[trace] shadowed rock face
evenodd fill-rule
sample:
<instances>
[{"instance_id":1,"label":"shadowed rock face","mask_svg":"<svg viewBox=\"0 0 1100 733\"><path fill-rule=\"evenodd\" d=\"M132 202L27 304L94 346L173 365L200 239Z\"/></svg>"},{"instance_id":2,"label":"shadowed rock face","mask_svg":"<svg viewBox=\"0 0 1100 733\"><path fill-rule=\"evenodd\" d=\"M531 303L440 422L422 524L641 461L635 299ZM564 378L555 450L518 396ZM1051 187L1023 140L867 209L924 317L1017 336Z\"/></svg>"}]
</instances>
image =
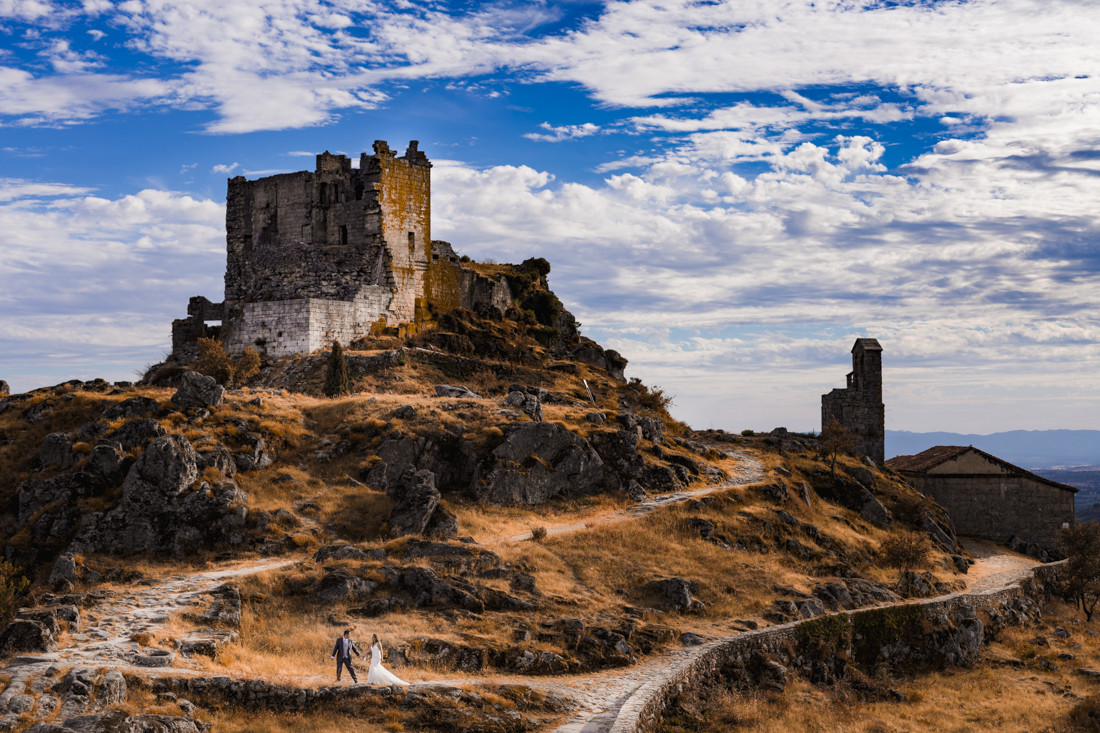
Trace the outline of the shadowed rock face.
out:
<instances>
[{"instance_id":1,"label":"shadowed rock face","mask_svg":"<svg viewBox=\"0 0 1100 733\"><path fill-rule=\"evenodd\" d=\"M525 423L514 426L508 433L504 442L493 451L496 466L485 483L478 491L479 500L494 504L515 505L519 504L538 505L558 495L582 495L602 489L610 483L603 461L586 439L555 423Z\"/></svg>"},{"instance_id":2,"label":"shadowed rock face","mask_svg":"<svg viewBox=\"0 0 1100 733\"><path fill-rule=\"evenodd\" d=\"M396 501L389 520L391 536L396 537L423 533L440 502L441 496L435 485L435 477L430 471L422 470L418 471L408 468L393 491Z\"/></svg>"},{"instance_id":3,"label":"shadowed rock face","mask_svg":"<svg viewBox=\"0 0 1100 733\"><path fill-rule=\"evenodd\" d=\"M196 454L187 439L178 435L167 435L154 440L130 470L123 484L123 494L117 506L111 511L87 515L73 544L78 550L117 553L153 553L180 556L200 547L238 542L244 539L241 531L247 514L246 497L233 481L225 481L213 486L203 482L195 485L199 474Z\"/></svg>"}]
</instances>

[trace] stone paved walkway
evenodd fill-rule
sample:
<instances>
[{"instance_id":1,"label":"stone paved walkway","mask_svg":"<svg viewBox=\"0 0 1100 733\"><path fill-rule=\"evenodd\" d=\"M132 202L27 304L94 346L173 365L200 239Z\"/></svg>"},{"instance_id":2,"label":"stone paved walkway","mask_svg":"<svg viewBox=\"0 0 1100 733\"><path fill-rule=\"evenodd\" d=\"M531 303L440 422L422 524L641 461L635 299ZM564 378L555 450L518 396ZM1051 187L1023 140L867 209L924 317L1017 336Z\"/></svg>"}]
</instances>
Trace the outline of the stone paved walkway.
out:
<instances>
[{"instance_id":1,"label":"stone paved walkway","mask_svg":"<svg viewBox=\"0 0 1100 733\"><path fill-rule=\"evenodd\" d=\"M142 651L141 644L131 640L132 635L144 632L153 633L175 613L186 607L201 603L204 595L228 580L280 568L298 562L301 557L240 564L200 573L174 575L146 586L138 585L108 592L107 597L93 608L82 610L80 629L67 637L68 645L56 652L37 655L22 655L15 658L15 666L42 664L131 668L133 656ZM169 667L165 671L188 673L185 669Z\"/></svg>"}]
</instances>

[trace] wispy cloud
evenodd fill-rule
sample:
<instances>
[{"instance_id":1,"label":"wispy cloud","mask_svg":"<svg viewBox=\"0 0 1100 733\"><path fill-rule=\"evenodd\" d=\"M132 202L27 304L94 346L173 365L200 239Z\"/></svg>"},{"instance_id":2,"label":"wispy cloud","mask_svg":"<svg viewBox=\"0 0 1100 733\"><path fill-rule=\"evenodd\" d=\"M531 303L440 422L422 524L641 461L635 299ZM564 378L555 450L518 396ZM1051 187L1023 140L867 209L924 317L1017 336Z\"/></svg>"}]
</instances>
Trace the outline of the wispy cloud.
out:
<instances>
[{"instance_id":1,"label":"wispy cloud","mask_svg":"<svg viewBox=\"0 0 1100 733\"><path fill-rule=\"evenodd\" d=\"M526 133L522 136L531 140L546 142L557 142L590 136L596 134L600 131L600 127L592 123L586 123L575 125L554 126L547 122L543 122L538 126L547 132L541 133Z\"/></svg>"}]
</instances>

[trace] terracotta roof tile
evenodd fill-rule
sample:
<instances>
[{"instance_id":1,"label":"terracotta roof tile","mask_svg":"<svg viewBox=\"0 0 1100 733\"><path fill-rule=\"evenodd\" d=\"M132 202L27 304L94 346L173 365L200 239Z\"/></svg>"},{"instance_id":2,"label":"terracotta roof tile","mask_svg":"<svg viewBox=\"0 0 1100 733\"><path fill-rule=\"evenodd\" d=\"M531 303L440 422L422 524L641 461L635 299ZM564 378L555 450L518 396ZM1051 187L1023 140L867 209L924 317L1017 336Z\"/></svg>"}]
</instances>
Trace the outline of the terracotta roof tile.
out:
<instances>
[{"instance_id":1,"label":"terracotta roof tile","mask_svg":"<svg viewBox=\"0 0 1100 733\"><path fill-rule=\"evenodd\" d=\"M1076 493L1079 489L1037 475L972 446L936 446L915 455L894 457L886 461L884 465L893 470L905 473L923 473L966 452L973 451L1002 466L1015 475L1025 476L1044 484Z\"/></svg>"},{"instance_id":2,"label":"terracotta roof tile","mask_svg":"<svg viewBox=\"0 0 1100 733\"><path fill-rule=\"evenodd\" d=\"M972 449L968 446L935 446L915 455L897 456L886 461L886 465L893 470L907 472L924 472Z\"/></svg>"}]
</instances>

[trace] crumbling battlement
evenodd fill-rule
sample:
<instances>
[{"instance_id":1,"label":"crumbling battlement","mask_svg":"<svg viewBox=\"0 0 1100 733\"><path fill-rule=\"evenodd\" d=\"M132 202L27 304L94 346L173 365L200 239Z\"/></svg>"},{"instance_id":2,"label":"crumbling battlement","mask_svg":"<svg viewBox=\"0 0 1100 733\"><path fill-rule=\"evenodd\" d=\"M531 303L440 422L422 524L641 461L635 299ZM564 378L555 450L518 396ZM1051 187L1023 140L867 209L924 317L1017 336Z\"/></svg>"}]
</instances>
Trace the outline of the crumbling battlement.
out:
<instances>
[{"instance_id":1,"label":"crumbling battlement","mask_svg":"<svg viewBox=\"0 0 1100 733\"><path fill-rule=\"evenodd\" d=\"M231 354L251 346L270 356L307 353L337 340L347 343L368 335L376 328L423 322L431 305L439 314L458 307L507 309L512 297L503 279L489 279L462 267L448 244L430 240L430 161L413 140L401 158L383 141L375 141L373 155L361 154L357 170L347 156L322 153L316 157L316 169L272 176L252 181L240 176L228 180L226 223L227 255L224 302L215 304L200 296L191 299L187 318L173 323L173 350L177 352L199 337L220 334ZM221 321L220 327L207 325L207 321Z\"/></svg>"},{"instance_id":2,"label":"crumbling battlement","mask_svg":"<svg viewBox=\"0 0 1100 733\"><path fill-rule=\"evenodd\" d=\"M847 388L834 390L822 396L822 429L837 420L851 435L857 455L867 456L880 465L884 462L885 422L885 410L882 397L881 347L875 338L858 338L852 349L853 370L847 376Z\"/></svg>"}]
</instances>

